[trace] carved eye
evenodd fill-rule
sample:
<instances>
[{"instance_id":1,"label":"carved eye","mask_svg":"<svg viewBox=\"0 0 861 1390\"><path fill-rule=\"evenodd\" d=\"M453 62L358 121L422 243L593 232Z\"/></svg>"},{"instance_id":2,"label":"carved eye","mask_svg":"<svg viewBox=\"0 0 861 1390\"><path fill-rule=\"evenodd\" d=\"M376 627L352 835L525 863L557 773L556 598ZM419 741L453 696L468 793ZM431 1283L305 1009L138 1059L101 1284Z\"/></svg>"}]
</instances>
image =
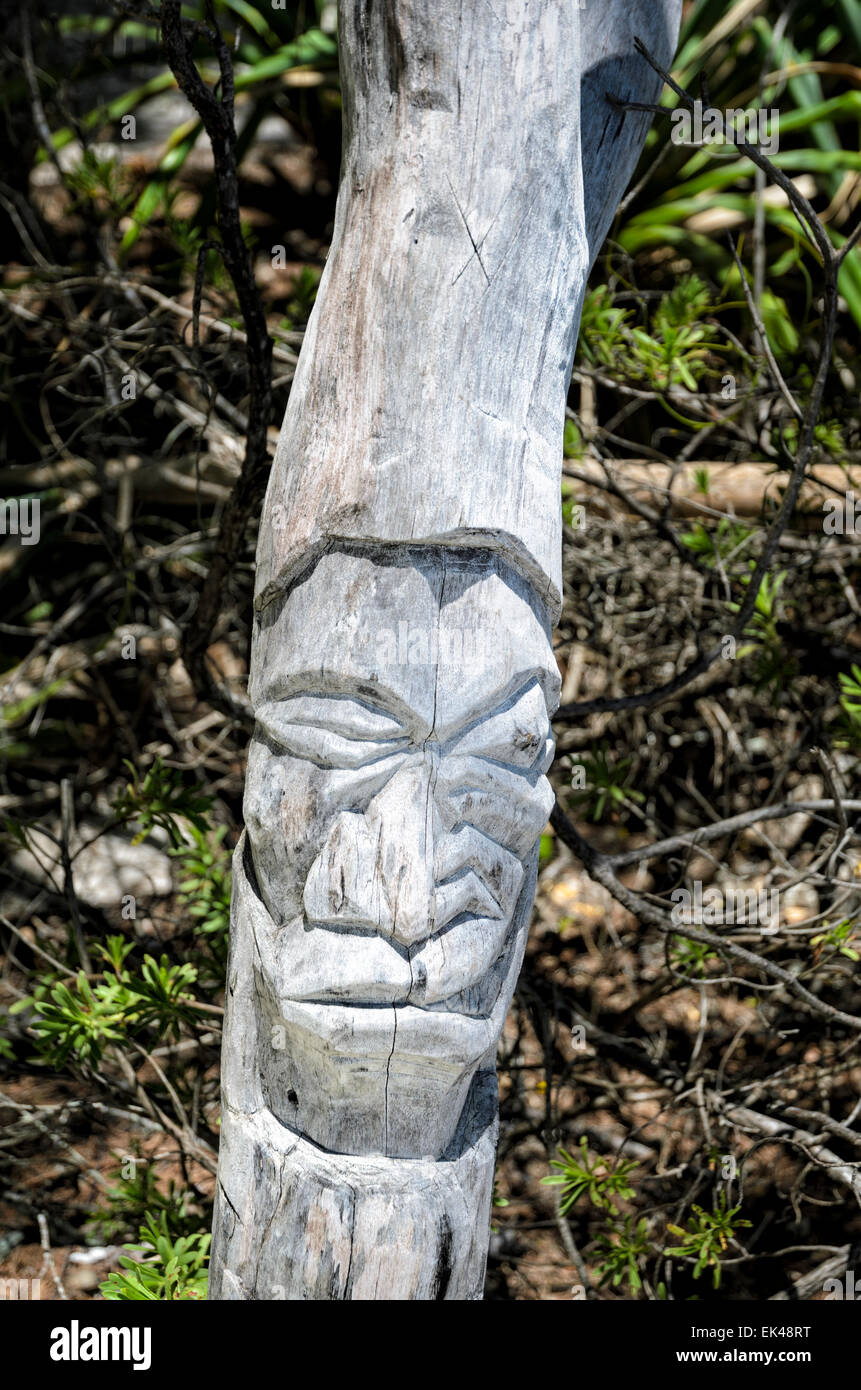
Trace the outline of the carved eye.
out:
<instances>
[{"instance_id":1,"label":"carved eye","mask_svg":"<svg viewBox=\"0 0 861 1390\"><path fill-rule=\"evenodd\" d=\"M554 748L544 696L538 681L534 681L504 707L474 725L451 745L451 751L459 756L477 756L517 769L532 770L540 760L542 772L546 770L552 760Z\"/></svg>"},{"instance_id":2,"label":"carved eye","mask_svg":"<svg viewBox=\"0 0 861 1390\"><path fill-rule=\"evenodd\" d=\"M277 746L294 755L330 768L352 768L361 767L406 750L410 742L408 733L395 717L360 700L345 696L320 696L301 695L265 703L256 710L256 719L261 729Z\"/></svg>"}]
</instances>

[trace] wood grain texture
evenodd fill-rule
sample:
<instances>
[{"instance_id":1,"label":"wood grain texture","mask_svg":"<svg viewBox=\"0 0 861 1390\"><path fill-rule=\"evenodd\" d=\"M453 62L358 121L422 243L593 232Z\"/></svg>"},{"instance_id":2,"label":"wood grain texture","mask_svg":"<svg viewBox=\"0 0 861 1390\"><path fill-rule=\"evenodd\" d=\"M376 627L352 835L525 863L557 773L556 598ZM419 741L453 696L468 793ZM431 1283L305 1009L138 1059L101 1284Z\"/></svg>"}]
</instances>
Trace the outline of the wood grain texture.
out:
<instances>
[{"instance_id":1,"label":"wood grain texture","mask_svg":"<svg viewBox=\"0 0 861 1390\"><path fill-rule=\"evenodd\" d=\"M636 52L634 38L639 38L662 66L669 70L675 52L682 11L682 0L584 0L580 15L580 37L582 57L581 90L581 140L585 223L590 265L596 260L640 155L653 116L647 112L616 112L608 105L607 92L617 98L655 104L660 100L662 81Z\"/></svg>"},{"instance_id":2,"label":"wood grain texture","mask_svg":"<svg viewBox=\"0 0 861 1390\"><path fill-rule=\"evenodd\" d=\"M258 558L258 604L289 580L311 551L336 538L474 545L476 532L521 566L553 609L560 594L559 442L588 256L584 227L579 128L579 12L574 4L473 0L461 5L415 2L347 5L340 10L345 132L344 158L333 242L298 367L270 484Z\"/></svg>"},{"instance_id":3,"label":"wood grain texture","mask_svg":"<svg viewBox=\"0 0 861 1390\"><path fill-rule=\"evenodd\" d=\"M247 1021L248 1029L233 1028L233 1050L223 1078L224 1095L209 1299L235 1300L468 1300L482 1297L496 1141L496 1079L492 1068L476 1074L449 1151L443 1158L407 1161L328 1153L279 1122L260 1098L257 1023L251 934L237 934L231 969L232 1016Z\"/></svg>"},{"instance_id":4,"label":"wood grain texture","mask_svg":"<svg viewBox=\"0 0 861 1390\"><path fill-rule=\"evenodd\" d=\"M617 0L596 14L561 0L358 0L340 6L345 145L333 243L290 396L260 527L250 693L256 717L245 792L246 835L236 852L222 1078L224 1106L209 1297L228 1299L479 1299L487 1250L496 1132L495 1051L523 955L535 883L538 841L550 809L551 718L560 694L550 632L560 604L560 445L576 332L590 259L636 159L645 125L621 120L600 89L606 71L648 100L656 90L647 65L626 55L632 23L667 58L679 5L635 6L634 20ZM581 132L582 20L594 53ZM582 168L593 183L584 203Z\"/></svg>"}]
</instances>

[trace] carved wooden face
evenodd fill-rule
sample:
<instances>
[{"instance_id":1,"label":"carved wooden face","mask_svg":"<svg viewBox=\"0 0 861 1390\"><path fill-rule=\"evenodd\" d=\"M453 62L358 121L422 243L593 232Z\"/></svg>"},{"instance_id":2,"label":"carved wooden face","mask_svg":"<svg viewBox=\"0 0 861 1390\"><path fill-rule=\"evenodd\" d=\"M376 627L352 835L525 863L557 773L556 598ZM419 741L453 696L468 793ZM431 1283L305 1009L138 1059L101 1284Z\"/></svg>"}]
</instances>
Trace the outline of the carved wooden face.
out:
<instances>
[{"instance_id":1,"label":"carved wooden face","mask_svg":"<svg viewBox=\"0 0 861 1390\"><path fill-rule=\"evenodd\" d=\"M278 1117L322 1146L342 1152L440 1156L449 1144L478 1067L490 1066L519 968L534 886L536 846L553 801L545 775L554 751L548 713L557 699L558 679L545 621L528 587L488 553L393 548L324 555L287 598L265 610L251 683L258 729L249 756L245 812L257 891L258 1000L265 1016L267 1103Z\"/></svg>"}]
</instances>

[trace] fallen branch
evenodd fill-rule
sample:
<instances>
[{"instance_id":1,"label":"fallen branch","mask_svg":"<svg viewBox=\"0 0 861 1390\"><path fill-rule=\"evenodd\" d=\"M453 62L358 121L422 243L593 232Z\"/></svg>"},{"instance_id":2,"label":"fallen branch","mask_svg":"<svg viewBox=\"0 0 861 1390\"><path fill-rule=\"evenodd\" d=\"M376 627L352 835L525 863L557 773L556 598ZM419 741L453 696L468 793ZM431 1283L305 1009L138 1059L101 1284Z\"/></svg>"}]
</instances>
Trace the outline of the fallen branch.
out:
<instances>
[{"instance_id":1,"label":"fallen branch","mask_svg":"<svg viewBox=\"0 0 861 1390\"><path fill-rule=\"evenodd\" d=\"M557 802L549 820L557 835L578 858L592 878L606 888L609 893L637 919L667 935L707 944L782 983L801 1001L821 1016L831 1021L843 1023L856 1031L861 1031L861 1018L847 1013L819 999L802 985L793 974L764 957L712 932L671 922L669 915L620 882L616 875L614 861L596 850L582 837Z\"/></svg>"}]
</instances>

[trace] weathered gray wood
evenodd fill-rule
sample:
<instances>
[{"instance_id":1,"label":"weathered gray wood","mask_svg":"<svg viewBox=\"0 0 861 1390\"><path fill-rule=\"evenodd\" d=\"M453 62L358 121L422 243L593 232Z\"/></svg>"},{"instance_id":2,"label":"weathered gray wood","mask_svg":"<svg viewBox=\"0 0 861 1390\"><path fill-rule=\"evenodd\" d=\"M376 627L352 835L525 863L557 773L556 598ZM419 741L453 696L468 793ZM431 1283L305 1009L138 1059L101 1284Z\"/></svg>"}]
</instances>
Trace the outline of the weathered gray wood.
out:
<instances>
[{"instance_id":1,"label":"weathered gray wood","mask_svg":"<svg viewBox=\"0 0 861 1390\"><path fill-rule=\"evenodd\" d=\"M582 64L581 93L582 153L585 215L590 264L594 262L609 231L621 197L633 173L652 118L648 112L614 112L605 98L608 92L619 98L654 104L660 100L661 80L636 51L634 38L639 38L666 71L670 68L678 37L683 0L583 0L580 16Z\"/></svg>"},{"instance_id":2,"label":"weathered gray wood","mask_svg":"<svg viewBox=\"0 0 861 1390\"><path fill-rule=\"evenodd\" d=\"M550 636L560 600L560 444L576 329L591 251L632 167L644 131L629 132L595 86L581 153L579 8L565 0L391 0L384 6L363 0L339 7L346 138L334 241L295 377L261 523L250 694L258 721L246 775L246 836L236 853L223 1070L223 1115L210 1296L228 1299L479 1299L487 1248L496 1128L495 1051L523 954L535 882L538 840L550 809L551 718L560 689ZM595 65L637 75L639 100L655 94L650 70L613 57L618 25L629 42L624 7L614 0L594 24ZM649 7L640 31L649 40L678 7ZM581 163L596 189L584 207Z\"/></svg>"}]
</instances>

